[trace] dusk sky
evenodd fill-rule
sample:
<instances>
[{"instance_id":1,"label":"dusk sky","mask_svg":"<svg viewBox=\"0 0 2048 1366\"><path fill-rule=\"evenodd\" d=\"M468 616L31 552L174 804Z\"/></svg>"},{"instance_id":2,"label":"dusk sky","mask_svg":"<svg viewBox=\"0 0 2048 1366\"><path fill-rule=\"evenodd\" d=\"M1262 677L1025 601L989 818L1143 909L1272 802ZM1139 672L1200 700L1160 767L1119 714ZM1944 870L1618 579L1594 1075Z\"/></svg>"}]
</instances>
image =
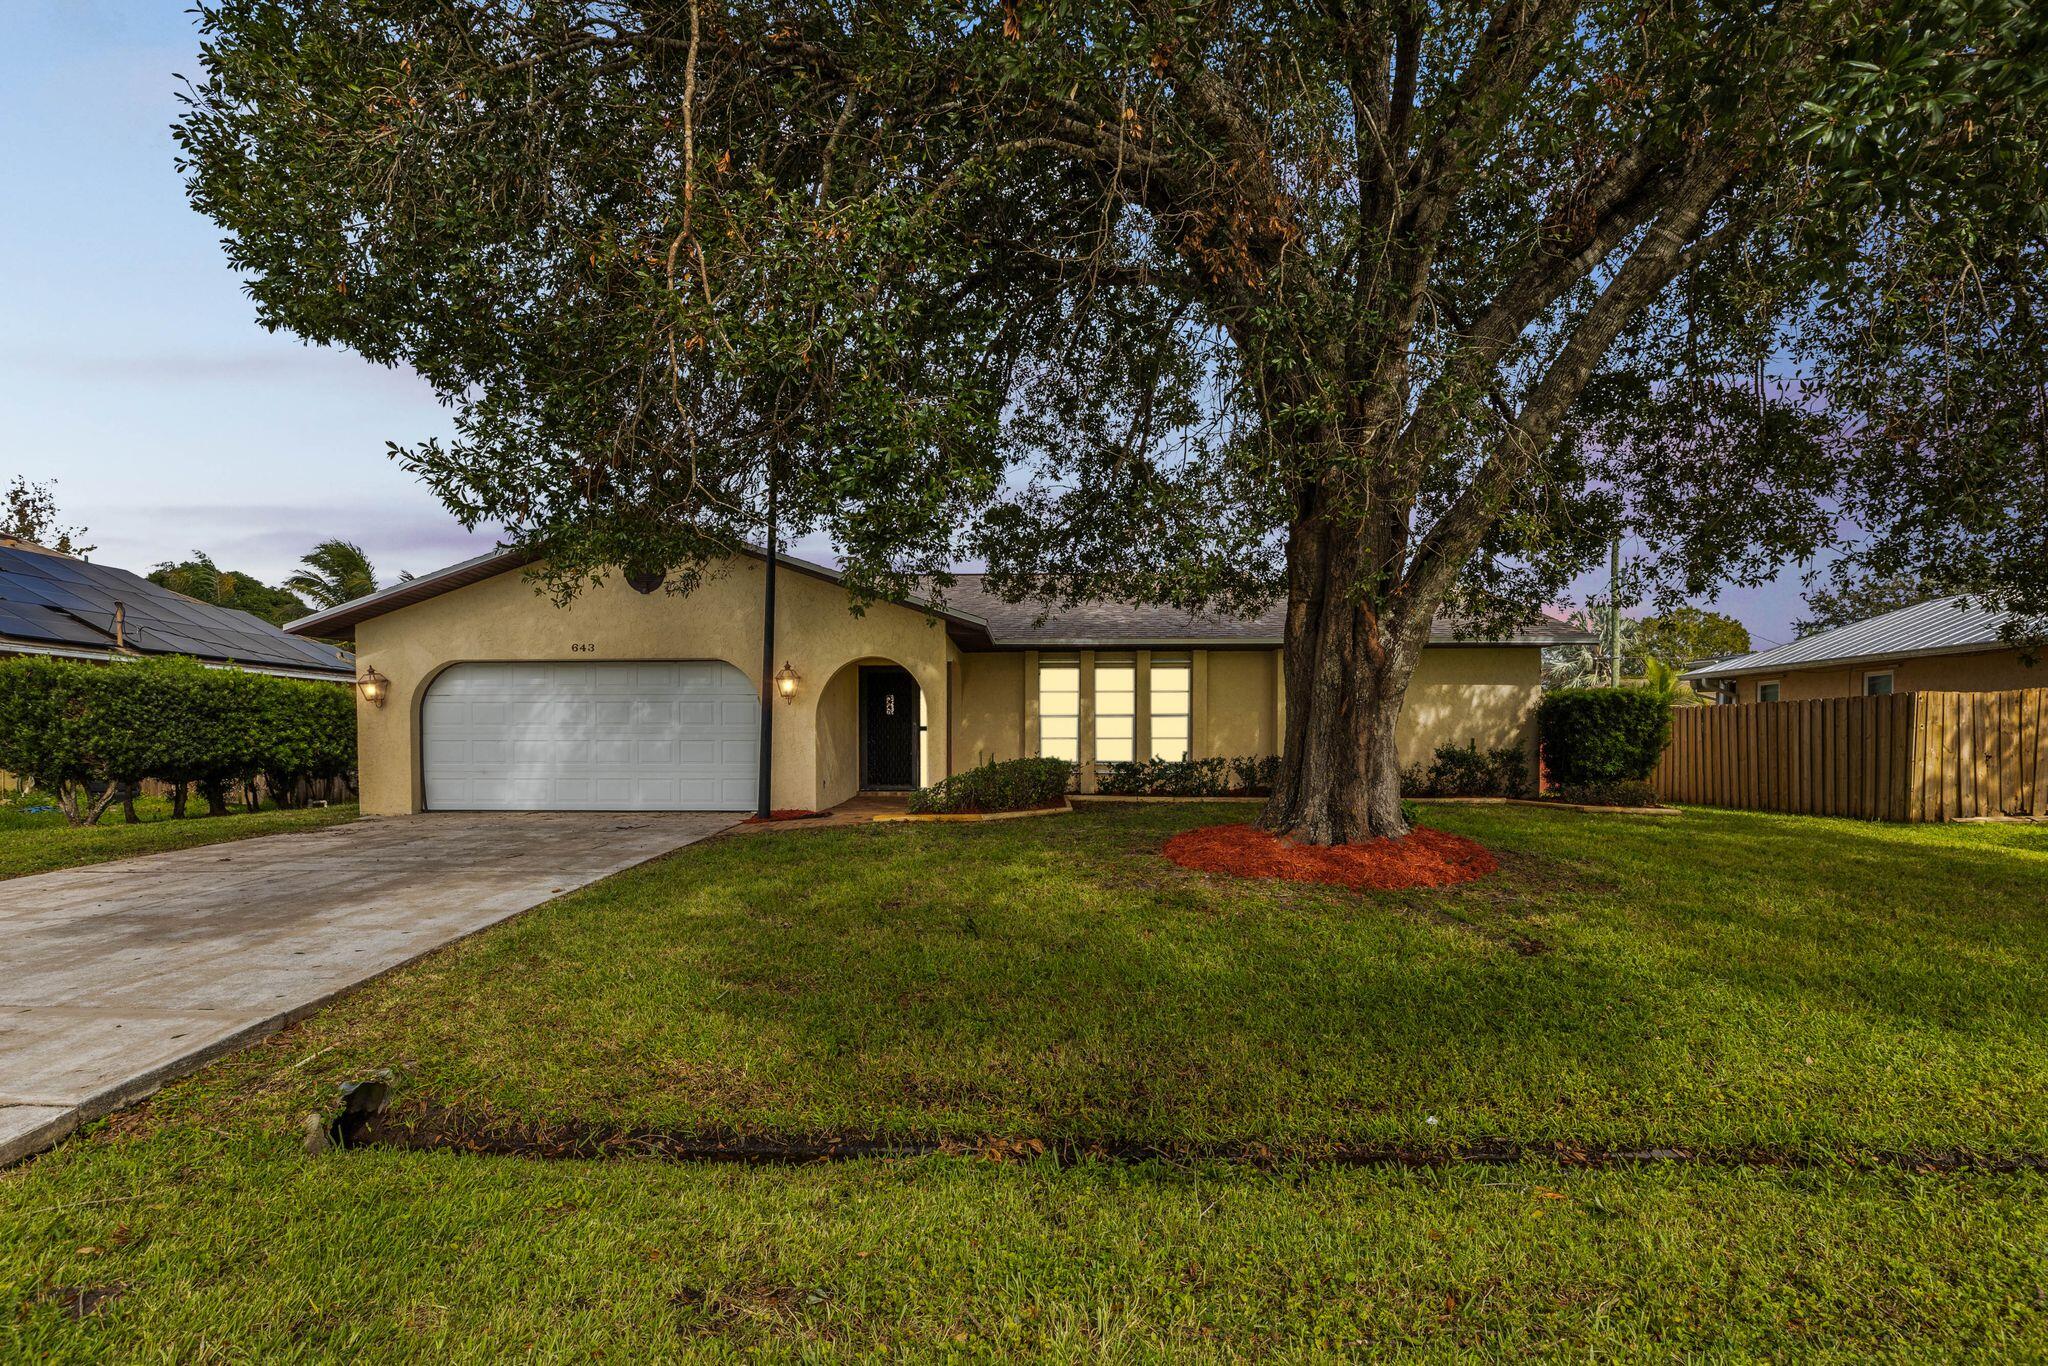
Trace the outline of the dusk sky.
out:
<instances>
[{"instance_id":1,"label":"dusk sky","mask_svg":"<svg viewBox=\"0 0 2048 1366\"><path fill-rule=\"evenodd\" d=\"M197 71L193 18L174 0L8 0L10 42L0 56L0 132L12 163L9 200L0 218L0 292L8 324L0 335L0 484L17 475L53 483L66 521L88 527L98 561L138 570L201 548L223 565L279 581L315 542L334 535L361 542L384 577L428 570L491 547L489 534L467 535L434 497L385 456L386 442L410 443L452 431L450 416L415 376L263 331L220 249L217 229L186 205L169 128L179 112L175 74ZM1801 603L1795 569L1766 589L1730 592L1714 605L1744 621L1760 646L1785 640Z\"/></svg>"}]
</instances>

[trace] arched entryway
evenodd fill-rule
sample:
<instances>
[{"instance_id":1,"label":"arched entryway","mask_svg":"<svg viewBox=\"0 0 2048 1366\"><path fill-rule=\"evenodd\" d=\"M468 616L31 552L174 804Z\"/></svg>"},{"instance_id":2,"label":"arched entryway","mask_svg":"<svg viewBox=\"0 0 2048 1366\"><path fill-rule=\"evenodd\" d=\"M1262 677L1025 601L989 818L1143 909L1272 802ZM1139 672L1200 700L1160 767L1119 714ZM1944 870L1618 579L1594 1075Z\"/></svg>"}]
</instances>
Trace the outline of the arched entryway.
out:
<instances>
[{"instance_id":1,"label":"arched entryway","mask_svg":"<svg viewBox=\"0 0 2048 1366\"><path fill-rule=\"evenodd\" d=\"M884 656L849 661L835 673L821 692L817 710L817 760L821 801L830 806L862 792L907 792L933 781L927 754L929 717L923 689L910 668Z\"/></svg>"}]
</instances>

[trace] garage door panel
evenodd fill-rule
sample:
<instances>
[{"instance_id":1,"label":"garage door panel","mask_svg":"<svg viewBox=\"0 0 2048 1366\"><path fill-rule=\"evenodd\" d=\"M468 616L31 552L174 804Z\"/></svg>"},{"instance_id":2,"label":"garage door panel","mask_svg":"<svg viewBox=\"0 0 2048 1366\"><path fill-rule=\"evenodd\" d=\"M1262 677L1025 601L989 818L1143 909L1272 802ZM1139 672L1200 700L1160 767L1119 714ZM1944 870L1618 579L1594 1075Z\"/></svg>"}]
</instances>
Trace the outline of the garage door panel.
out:
<instances>
[{"instance_id":1,"label":"garage door panel","mask_svg":"<svg viewBox=\"0 0 2048 1366\"><path fill-rule=\"evenodd\" d=\"M426 804L429 809L742 810L754 805L760 703L741 671L716 660L691 662L476 664L454 665L435 679L421 708Z\"/></svg>"}]
</instances>

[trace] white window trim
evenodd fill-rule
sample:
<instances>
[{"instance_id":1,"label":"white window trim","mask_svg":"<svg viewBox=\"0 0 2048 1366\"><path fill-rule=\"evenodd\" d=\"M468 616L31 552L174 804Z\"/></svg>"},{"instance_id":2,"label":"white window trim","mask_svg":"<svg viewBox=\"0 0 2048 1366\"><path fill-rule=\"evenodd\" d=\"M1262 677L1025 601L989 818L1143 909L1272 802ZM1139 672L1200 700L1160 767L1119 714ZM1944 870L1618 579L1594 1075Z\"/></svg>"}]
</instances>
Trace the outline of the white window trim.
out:
<instances>
[{"instance_id":1,"label":"white window trim","mask_svg":"<svg viewBox=\"0 0 2048 1366\"><path fill-rule=\"evenodd\" d=\"M1766 687L1774 687L1779 689L1779 696L1767 700L1777 701L1782 699L1782 679L1764 679L1756 681L1756 694L1758 702L1766 701L1762 696L1762 690Z\"/></svg>"},{"instance_id":2,"label":"white window trim","mask_svg":"<svg viewBox=\"0 0 2048 1366\"><path fill-rule=\"evenodd\" d=\"M1864 672L1862 680L1862 696L1885 695L1893 695L1896 691L1895 670L1889 669ZM1870 681L1876 678L1885 678L1891 680L1891 690L1884 694L1872 694L1869 690Z\"/></svg>"}]
</instances>

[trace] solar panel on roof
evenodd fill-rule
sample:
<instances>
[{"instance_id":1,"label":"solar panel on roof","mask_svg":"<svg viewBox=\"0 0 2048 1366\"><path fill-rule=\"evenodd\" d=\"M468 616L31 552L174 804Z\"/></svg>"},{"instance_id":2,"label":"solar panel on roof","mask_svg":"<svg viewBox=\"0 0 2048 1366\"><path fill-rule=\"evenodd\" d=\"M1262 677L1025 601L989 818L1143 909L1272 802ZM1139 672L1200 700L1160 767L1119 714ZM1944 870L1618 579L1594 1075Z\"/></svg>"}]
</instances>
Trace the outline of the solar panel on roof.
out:
<instances>
[{"instance_id":1,"label":"solar panel on roof","mask_svg":"<svg viewBox=\"0 0 2048 1366\"><path fill-rule=\"evenodd\" d=\"M109 638L72 618L47 608L27 604L17 605L0 602L0 634L17 639L66 644L99 646L109 643Z\"/></svg>"},{"instance_id":2,"label":"solar panel on roof","mask_svg":"<svg viewBox=\"0 0 2048 1366\"><path fill-rule=\"evenodd\" d=\"M322 670L346 676L353 666L330 648L296 638L249 614L185 598L128 571L56 555L0 545L0 634L24 633L20 638L104 646L111 643L116 606L121 610L123 642L140 652L189 654L210 661Z\"/></svg>"}]
</instances>

